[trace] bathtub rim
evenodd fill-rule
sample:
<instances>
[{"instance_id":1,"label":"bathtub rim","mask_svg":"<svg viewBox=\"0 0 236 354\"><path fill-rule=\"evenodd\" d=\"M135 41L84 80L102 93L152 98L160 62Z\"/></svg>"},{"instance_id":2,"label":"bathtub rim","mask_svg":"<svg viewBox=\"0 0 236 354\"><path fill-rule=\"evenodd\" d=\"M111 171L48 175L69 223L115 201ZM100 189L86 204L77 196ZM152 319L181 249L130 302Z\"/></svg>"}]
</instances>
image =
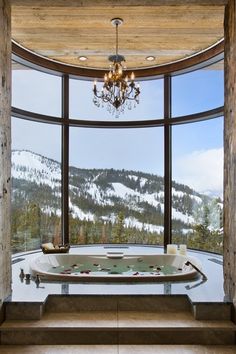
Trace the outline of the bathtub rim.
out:
<instances>
[{"instance_id":1,"label":"bathtub rim","mask_svg":"<svg viewBox=\"0 0 236 354\"><path fill-rule=\"evenodd\" d=\"M91 255L71 254L61 254L42 254L35 259L31 260L30 265L30 273L34 278L37 274L41 277L43 281L56 281L76 283L81 282L133 282L174 282L193 281L200 277L200 275L195 269L190 266L190 270L186 272L169 275L154 275L150 274L142 275L141 274L135 275L130 275L108 274L107 275L101 274L82 274L78 273L77 275L73 274L58 274L49 272L40 268L40 261L46 258L57 257L64 258L81 256L103 258L107 258L105 254L103 255L97 255L89 254ZM183 258L185 263L188 260L198 267L202 271L202 265L199 259L195 257L187 255L185 256L177 254L178 255L164 254L159 254L153 255L124 255L125 259L129 258L140 257L152 257L154 256L159 258L164 256L165 257L174 258L179 257Z\"/></svg>"}]
</instances>

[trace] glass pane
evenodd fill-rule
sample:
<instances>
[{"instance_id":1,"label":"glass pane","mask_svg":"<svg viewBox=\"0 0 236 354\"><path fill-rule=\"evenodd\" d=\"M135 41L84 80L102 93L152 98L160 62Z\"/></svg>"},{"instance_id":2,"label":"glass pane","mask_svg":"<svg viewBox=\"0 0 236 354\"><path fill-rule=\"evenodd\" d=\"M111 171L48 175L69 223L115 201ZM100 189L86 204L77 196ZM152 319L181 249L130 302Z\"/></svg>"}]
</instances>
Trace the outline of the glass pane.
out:
<instances>
[{"instance_id":1,"label":"glass pane","mask_svg":"<svg viewBox=\"0 0 236 354\"><path fill-rule=\"evenodd\" d=\"M118 119L113 115L107 111L106 105L103 107L97 107L93 102L93 81L70 80L70 117L72 118L85 120L106 121L118 120L121 121L128 120L126 121L156 119L163 118L163 80L158 80L140 81L140 103L130 111L127 107L124 113L121 113ZM97 86L100 91L102 83L98 81Z\"/></svg>"},{"instance_id":2,"label":"glass pane","mask_svg":"<svg viewBox=\"0 0 236 354\"><path fill-rule=\"evenodd\" d=\"M172 117L187 115L212 109L224 105L224 81L223 60L221 62L200 70L194 71L190 73L172 77Z\"/></svg>"},{"instance_id":3,"label":"glass pane","mask_svg":"<svg viewBox=\"0 0 236 354\"><path fill-rule=\"evenodd\" d=\"M163 244L163 216L164 204L163 165L163 128L129 129L96 129L70 128L70 165L69 186L70 208L70 242L76 244L109 243L120 243Z\"/></svg>"},{"instance_id":4,"label":"glass pane","mask_svg":"<svg viewBox=\"0 0 236 354\"><path fill-rule=\"evenodd\" d=\"M51 242L56 244L61 243L61 232L60 228L61 222L61 160L60 156L61 146L60 140L61 134L61 128L53 125L38 123L13 118L12 121L12 252L27 251L39 248L42 243Z\"/></svg>"},{"instance_id":5,"label":"glass pane","mask_svg":"<svg viewBox=\"0 0 236 354\"><path fill-rule=\"evenodd\" d=\"M217 118L217 119L177 126L173 126L173 182L172 197L173 207L172 211L173 223L173 228L172 233L173 239L173 243L179 243L188 244L189 247L213 252L222 253L223 245L223 227L222 223L223 201L223 118Z\"/></svg>"},{"instance_id":6,"label":"glass pane","mask_svg":"<svg viewBox=\"0 0 236 354\"><path fill-rule=\"evenodd\" d=\"M61 117L61 78L57 76L52 75L43 73L39 71L33 70L25 66L13 62L12 67L12 106L14 107L33 112L47 115Z\"/></svg>"}]
</instances>

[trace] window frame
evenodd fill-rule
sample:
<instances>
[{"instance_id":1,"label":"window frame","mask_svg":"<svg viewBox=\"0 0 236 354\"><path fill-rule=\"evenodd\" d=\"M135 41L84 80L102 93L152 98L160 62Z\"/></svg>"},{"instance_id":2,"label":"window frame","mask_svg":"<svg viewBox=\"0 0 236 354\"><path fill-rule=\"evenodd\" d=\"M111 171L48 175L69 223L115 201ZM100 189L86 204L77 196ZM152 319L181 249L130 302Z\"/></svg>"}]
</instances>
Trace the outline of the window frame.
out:
<instances>
[{"instance_id":1,"label":"window frame","mask_svg":"<svg viewBox=\"0 0 236 354\"><path fill-rule=\"evenodd\" d=\"M168 246L166 245L172 242L172 125L184 124L222 117L224 116L224 106L217 107L213 109L206 111L178 117L172 117L171 109L172 105L171 85L172 77L190 71L188 67L185 71L181 70L180 72L162 75L164 79L164 115L163 119L132 121L93 121L69 118L69 84L70 74L61 74L61 86L62 102L61 117L54 117L27 111L16 107L12 107L12 117L45 123L56 124L61 125L61 158L62 164L61 195L62 206L61 204L62 216L61 231L63 243L69 243L69 188L68 184L69 178L69 127L98 128L116 129L129 128L134 128L141 129L147 127L164 127L164 219L164 250ZM22 59L14 53L14 61L22 64ZM222 60L222 52L221 55L216 56L212 63ZM24 65L34 66L33 64L24 61ZM202 66L208 66L210 61L206 61ZM49 74L53 74L43 68L41 69ZM196 70L196 66L193 66L191 71Z\"/></svg>"}]
</instances>

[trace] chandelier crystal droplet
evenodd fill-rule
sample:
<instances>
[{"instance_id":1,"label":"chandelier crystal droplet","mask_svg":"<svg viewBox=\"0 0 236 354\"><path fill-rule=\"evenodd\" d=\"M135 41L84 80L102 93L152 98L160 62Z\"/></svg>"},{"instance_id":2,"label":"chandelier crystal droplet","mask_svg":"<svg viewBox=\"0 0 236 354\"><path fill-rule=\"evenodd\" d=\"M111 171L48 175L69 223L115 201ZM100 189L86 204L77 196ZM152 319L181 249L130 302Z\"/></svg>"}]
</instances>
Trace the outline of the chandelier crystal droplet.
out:
<instances>
[{"instance_id":1,"label":"chandelier crystal droplet","mask_svg":"<svg viewBox=\"0 0 236 354\"><path fill-rule=\"evenodd\" d=\"M93 100L94 104L98 107L102 107L106 106L107 110L117 118L119 117L120 113L124 113L126 107L129 110L136 107L139 102L140 89L139 84L135 84L135 76L133 71L130 76L125 74L125 69L121 63L125 61L125 57L119 54L118 53L118 26L122 24L123 20L119 18L115 18L110 21L116 28L116 54L109 56L109 60L113 63L110 66L110 71L104 75L104 82L101 90L99 91L97 88L97 82L98 81L94 80L93 90L94 96Z\"/></svg>"}]
</instances>

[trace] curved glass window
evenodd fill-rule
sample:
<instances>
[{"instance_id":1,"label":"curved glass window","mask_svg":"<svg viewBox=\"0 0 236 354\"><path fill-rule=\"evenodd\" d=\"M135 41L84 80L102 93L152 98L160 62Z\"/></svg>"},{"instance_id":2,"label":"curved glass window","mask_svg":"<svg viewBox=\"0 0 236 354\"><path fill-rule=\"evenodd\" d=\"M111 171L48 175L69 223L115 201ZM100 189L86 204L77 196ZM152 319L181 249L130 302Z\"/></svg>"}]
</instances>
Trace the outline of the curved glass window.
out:
<instances>
[{"instance_id":1,"label":"curved glass window","mask_svg":"<svg viewBox=\"0 0 236 354\"><path fill-rule=\"evenodd\" d=\"M106 105L98 107L93 103L93 82L90 81L70 79L70 117L72 118L84 120L105 121L114 121L116 115L113 115L107 111ZM164 101L163 92L164 91L163 84L163 79L140 82L140 88L141 92L140 97L140 101L133 110L129 110L126 106L124 114L122 112L117 120L122 121L132 121L156 119L163 118ZM98 82L97 87L102 89L102 82Z\"/></svg>"},{"instance_id":2,"label":"curved glass window","mask_svg":"<svg viewBox=\"0 0 236 354\"><path fill-rule=\"evenodd\" d=\"M223 227L222 223L223 203L223 118L218 118L212 120L173 127L173 172L172 195L172 212L173 224L172 235L174 243L187 243L190 248L200 249L220 253L223 251Z\"/></svg>"},{"instance_id":3,"label":"curved glass window","mask_svg":"<svg viewBox=\"0 0 236 354\"><path fill-rule=\"evenodd\" d=\"M189 73L176 76L172 78L172 117L182 116L205 111L224 105L224 70L223 72L224 64L222 60L220 62L204 68Z\"/></svg>"},{"instance_id":4,"label":"curved glass window","mask_svg":"<svg viewBox=\"0 0 236 354\"><path fill-rule=\"evenodd\" d=\"M61 148L60 135L61 128L58 126L27 121L14 118L12 120L12 251L14 252L34 250L40 248L41 243L50 242L61 243L61 163L60 152Z\"/></svg>"},{"instance_id":5,"label":"curved glass window","mask_svg":"<svg viewBox=\"0 0 236 354\"><path fill-rule=\"evenodd\" d=\"M223 201L223 117L216 116L222 114L220 109L213 112L206 111L223 106L223 62L186 74L163 79L141 81L140 104L133 110L126 109L117 119L103 107L96 107L93 102L93 81L70 79L65 75L63 79L66 85L62 85L62 78L33 70L14 63L13 68L13 106L30 112L16 112L22 119L12 118L12 247L14 252L38 248L44 242L80 244L107 243L133 243L163 245L165 235L169 242L180 244L186 243L188 247L221 253L223 240L222 212ZM122 123L123 127L117 126L111 130L111 122ZM168 210L165 204L170 205L168 197L171 193L172 209ZM41 113L41 122L33 121L38 117L33 113ZM61 210L68 210L66 217L61 218ZM172 230L169 230L169 218L172 214ZM174 124L171 129L164 127L170 122ZM173 119L167 116L167 112L172 112ZM70 181L66 187L67 173ZM201 117L194 115L203 111ZM157 122L146 122L157 118ZM60 110L64 107L65 117ZM64 119L50 119L59 116ZM178 120L173 120L178 116L183 116ZM168 179L172 174L172 184ZM69 107L69 119L66 113ZM217 118L211 118L213 113Z\"/></svg>"},{"instance_id":6,"label":"curved glass window","mask_svg":"<svg viewBox=\"0 0 236 354\"><path fill-rule=\"evenodd\" d=\"M29 68L20 64L13 62L12 65L12 106L25 110L46 115L52 116L56 116L61 117L61 77L56 76L43 73Z\"/></svg>"},{"instance_id":7,"label":"curved glass window","mask_svg":"<svg viewBox=\"0 0 236 354\"><path fill-rule=\"evenodd\" d=\"M70 175L69 179L70 227L70 239L72 243L136 243L162 245L163 241L164 184L163 175L163 128L131 129L96 129L70 128Z\"/></svg>"}]
</instances>

